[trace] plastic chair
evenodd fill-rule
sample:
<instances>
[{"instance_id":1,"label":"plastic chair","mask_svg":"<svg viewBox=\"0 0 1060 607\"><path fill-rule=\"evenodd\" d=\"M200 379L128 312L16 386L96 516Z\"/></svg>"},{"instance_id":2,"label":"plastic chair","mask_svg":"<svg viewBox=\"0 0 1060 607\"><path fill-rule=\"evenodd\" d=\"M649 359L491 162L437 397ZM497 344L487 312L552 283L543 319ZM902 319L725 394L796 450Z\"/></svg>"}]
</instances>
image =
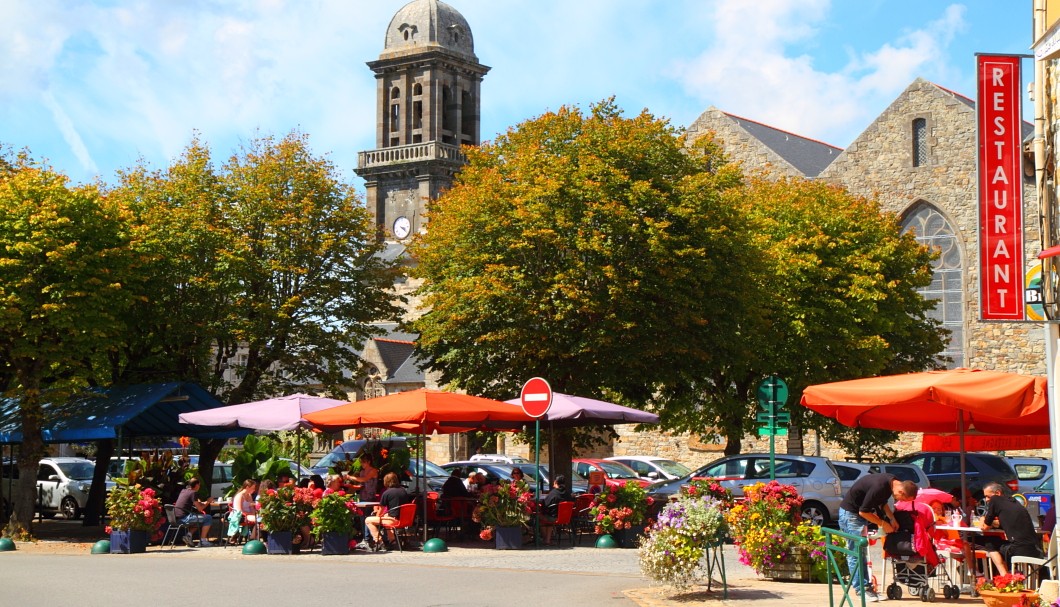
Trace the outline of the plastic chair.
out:
<instances>
[{"instance_id":1,"label":"plastic chair","mask_svg":"<svg viewBox=\"0 0 1060 607\"><path fill-rule=\"evenodd\" d=\"M430 492L426 494L426 520L428 527L432 527L437 533L443 525L446 529L447 538L451 536L452 523L456 520L454 514L443 514L440 510L439 498L437 492Z\"/></svg>"},{"instance_id":2,"label":"plastic chair","mask_svg":"<svg viewBox=\"0 0 1060 607\"><path fill-rule=\"evenodd\" d=\"M1037 588L1044 578L1042 574L1043 570L1048 573L1048 579L1058 580L1058 568L1057 563L1059 548L1057 542L1057 533L1060 529L1059 524L1050 536L1046 550L1046 556L1042 558L1015 556L1011 557L1011 571L1022 573L1027 577L1027 588Z\"/></svg>"},{"instance_id":3,"label":"plastic chair","mask_svg":"<svg viewBox=\"0 0 1060 607\"><path fill-rule=\"evenodd\" d=\"M584 533L591 535L595 533L595 524L592 520L590 514L593 504L595 496L590 494L581 494L576 497L573 510L571 527L572 531L572 541L574 545L578 545L579 541L579 534Z\"/></svg>"},{"instance_id":4,"label":"plastic chair","mask_svg":"<svg viewBox=\"0 0 1060 607\"><path fill-rule=\"evenodd\" d=\"M550 526L555 527L555 532L557 536L557 544L562 542L562 537L565 530L571 538L571 545L574 546L575 538L575 530L573 526L573 513L576 502L568 501L564 501L557 504L557 515L554 520L540 519L540 526Z\"/></svg>"},{"instance_id":5,"label":"plastic chair","mask_svg":"<svg viewBox=\"0 0 1060 607\"><path fill-rule=\"evenodd\" d=\"M385 530L392 530L400 553L403 552L401 537L401 531L410 529L414 527L417 508L417 504L414 502L402 505L398 508L399 512L396 520L392 519L383 519L380 526Z\"/></svg>"},{"instance_id":6,"label":"plastic chair","mask_svg":"<svg viewBox=\"0 0 1060 607\"><path fill-rule=\"evenodd\" d=\"M168 526L162 540L161 545L166 545L167 540L170 541L171 550L174 547L177 540L190 531L191 527L178 519L175 513L175 506L172 504L164 504L163 506L167 519ZM172 540L168 540L171 532L174 534Z\"/></svg>"}]
</instances>

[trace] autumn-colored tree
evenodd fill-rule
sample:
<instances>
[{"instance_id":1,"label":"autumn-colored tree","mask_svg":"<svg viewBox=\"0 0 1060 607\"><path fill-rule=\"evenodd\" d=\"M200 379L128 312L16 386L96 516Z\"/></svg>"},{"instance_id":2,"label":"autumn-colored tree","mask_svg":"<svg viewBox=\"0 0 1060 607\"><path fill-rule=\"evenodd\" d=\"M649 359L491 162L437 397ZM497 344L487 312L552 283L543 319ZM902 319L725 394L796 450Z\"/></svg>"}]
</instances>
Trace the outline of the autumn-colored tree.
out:
<instances>
[{"instance_id":1,"label":"autumn-colored tree","mask_svg":"<svg viewBox=\"0 0 1060 607\"><path fill-rule=\"evenodd\" d=\"M518 125L492 143L466 150L469 161L450 190L429 208L429 230L412 248L428 312L413 325L420 334L418 345L446 381L476 394L511 398L527 378L538 375L549 380L556 391L644 405L660 382L676 383L690 371L721 363L715 354L723 341L731 339L743 296L745 266L753 261L742 216L721 194L740 184L741 176L708 141L688 152L672 126L646 112L627 119L610 99L593 106L588 114L566 107ZM570 471L569 441L556 439L554 469Z\"/></svg>"},{"instance_id":2,"label":"autumn-colored tree","mask_svg":"<svg viewBox=\"0 0 1060 607\"><path fill-rule=\"evenodd\" d=\"M935 305L916 291L930 283L932 252L917 243L912 234L902 235L895 215L881 211L879 204L818 180L753 178L743 190L729 192L740 199L747 217L754 223L755 248L760 250L767 271L756 279L768 297L748 304L759 307L766 321L728 344L726 356L745 364L707 370L700 381L666 388L663 409L668 427L692 431L715 424L727 436L727 453L739 452L740 439L755 428L756 388L764 378L775 373L786 380L790 388L789 407L795 427L820 429L824 436L853 448L850 452L873 453L895 436L889 432L860 433L835 424L796 405L803 389L811 384L876 375L918 371L936 366L945 342L945 331L926 313Z\"/></svg>"},{"instance_id":3,"label":"autumn-colored tree","mask_svg":"<svg viewBox=\"0 0 1060 607\"><path fill-rule=\"evenodd\" d=\"M46 454L41 431L45 413L42 404L62 400L88 385L91 372L90 361L117 348L125 330L124 315L135 295L125 284L137 262L131 248L130 216L121 207L101 198L94 187L70 187L63 175L22 155L9 170L0 172L0 361L9 375L5 395L18 398L23 441L20 447L18 493L8 531L15 534L28 530L34 510L38 459Z\"/></svg>"}]
</instances>

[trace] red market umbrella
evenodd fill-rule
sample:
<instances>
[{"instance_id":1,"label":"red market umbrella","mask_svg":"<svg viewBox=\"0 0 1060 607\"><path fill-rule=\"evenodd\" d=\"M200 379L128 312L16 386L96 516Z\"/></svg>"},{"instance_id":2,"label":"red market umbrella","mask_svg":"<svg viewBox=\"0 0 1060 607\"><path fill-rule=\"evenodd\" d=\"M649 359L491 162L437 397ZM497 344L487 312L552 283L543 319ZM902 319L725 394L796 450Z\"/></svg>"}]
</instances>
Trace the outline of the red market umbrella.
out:
<instances>
[{"instance_id":1,"label":"red market umbrella","mask_svg":"<svg viewBox=\"0 0 1060 607\"><path fill-rule=\"evenodd\" d=\"M955 499L953 495L942 490L928 487L930 488L920 488L915 498L915 501L927 504L936 501L946 504L954 503Z\"/></svg>"},{"instance_id":2,"label":"red market umbrella","mask_svg":"<svg viewBox=\"0 0 1060 607\"><path fill-rule=\"evenodd\" d=\"M351 403L305 415L304 419L314 427L323 431L333 431L364 426L381 427L399 431L428 433L434 431L442 433L466 431L472 429L514 428L533 421L521 407L486 398L437 390L419 389Z\"/></svg>"},{"instance_id":3,"label":"red market umbrella","mask_svg":"<svg viewBox=\"0 0 1060 607\"><path fill-rule=\"evenodd\" d=\"M810 386L803 393L801 403L809 409L833 418L847 426L890 430L935 433L965 432L973 429L982 434L1048 434L1050 428L1044 378L994 371L955 369L851 380Z\"/></svg>"}]
</instances>

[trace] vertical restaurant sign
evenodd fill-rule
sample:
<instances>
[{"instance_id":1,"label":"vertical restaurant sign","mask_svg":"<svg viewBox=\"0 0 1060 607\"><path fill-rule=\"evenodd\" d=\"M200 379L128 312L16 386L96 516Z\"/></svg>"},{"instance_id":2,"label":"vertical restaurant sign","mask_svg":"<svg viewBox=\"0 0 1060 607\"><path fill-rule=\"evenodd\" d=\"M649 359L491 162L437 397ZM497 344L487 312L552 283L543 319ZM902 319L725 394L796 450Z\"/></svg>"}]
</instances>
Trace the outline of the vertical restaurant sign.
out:
<instances>
[{"instance_id":1,"label":"vertical restaurant sign","mask_svg":"<svg viewBox=\"0 0 1060 607\"><path fill-rule=\"evenodd\" d=\"M980 289L980 316L982 320L1011 321L1026 321L1025 313L1023 267L1024 261L1021 133L1021 92L1020 57L1007 55L977 55L977 100Z\"/></svg>"}]
</instances>

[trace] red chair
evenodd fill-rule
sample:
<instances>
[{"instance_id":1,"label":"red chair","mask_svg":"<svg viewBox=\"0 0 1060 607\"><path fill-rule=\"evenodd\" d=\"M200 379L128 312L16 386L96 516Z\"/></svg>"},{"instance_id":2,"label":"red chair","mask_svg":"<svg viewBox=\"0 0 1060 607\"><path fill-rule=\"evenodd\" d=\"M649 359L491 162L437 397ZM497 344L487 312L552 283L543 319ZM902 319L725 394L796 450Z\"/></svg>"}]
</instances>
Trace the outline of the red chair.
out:
<instances>
[{"instance_id":1,"label":"red chair","mask_svg":"<svg viewBox=\"0 0 1060 607\"><path fill-rule=\"evenodd\" d=\"M540 526L550 526L555 527L556 539L557 544L561 543L564 530L570 535L572 548L575 544L575 530L573 526L573 514L575 506L575 502L569 501L564 501L557 504L557 517L553 520L545 518L540 519Z\"/></svg>"},{"instance_id":2,"label":"red chair","mask_svg":"<svg viewBox=\"0 0 1060 607\"><path fill-rule=\"evenodd\" d=\"M586 533L591 535L595 533L595 524L590 514L595 499L594 495L585 493L576 496L571 526L572 534L572 542L577 545L579 538L579 534Z\"/></svg>"},{"instance_id":3,"label":"red chair","mask_svg":"<svg viewBox=\"0 0 1060 607\"><path fill-rule=\"evenodd\" d=\"M417 506L416 502L402 505L398 508L399 512L396 519L388 518L383 519L380 526L385 530L392 530L399 550L403 552L401 540L401 531L414 528ZM384 530L384 538L386 532Z\"/></svg>"},{"instance_id":4,"label":"red chair","mask_svg":"<svg viewBox=\"0 0 1060 607\"><path fill-rule=\"evenodd\" d=\"M426 496L426 521L429 527L433 528L436 535L444 525L446 532L447 538L451 536L452 523L457 519L453 514L447 514L442 512L439 507L439 498L437 492L428 492Z\"/></svg>"}]
</instances>

